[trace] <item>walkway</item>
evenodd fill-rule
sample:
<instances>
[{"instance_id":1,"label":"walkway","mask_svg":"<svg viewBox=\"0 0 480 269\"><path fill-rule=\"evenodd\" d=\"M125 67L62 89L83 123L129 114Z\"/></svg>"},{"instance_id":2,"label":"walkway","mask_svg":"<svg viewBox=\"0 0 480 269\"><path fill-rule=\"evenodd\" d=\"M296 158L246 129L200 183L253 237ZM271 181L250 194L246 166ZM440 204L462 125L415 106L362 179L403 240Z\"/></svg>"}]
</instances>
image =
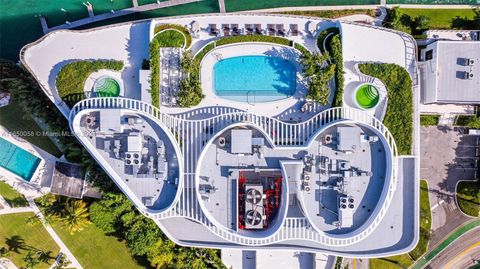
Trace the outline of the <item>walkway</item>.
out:
<instances>
[{"instance_id":1,"label":"walkway","mask_svg":"<svg viewBox=\"0 0 480 269\"><path fill-rule=\"evenodd\" d=\"M459 228L453 232L440 243L413 264L412 269L419 269L423 268L427 265L438 255L442 253L449 246L463 235L472 230L480 227L480 219L476 219L472 221Z\"/></svg>"},{"instance_id":2,"label":"walkway","mask_svg":"<svg viewBox=\"0 0 480 269\"><path fill-rule=\"evenodd\" d=\"M220 13L226 13L226 9L224 0L218 0L219 7L220 11Z\"/></svg>"},{"instance_id":3,"label":"walkway","mask_svg":"<svg viewBox=\"0 0 480 269\"><path fill-rule=\"evenodd\" d=\"M101 15L93 15L93 9L90 13L89 9L89 17L88 17L75 21L49 28L46 22L44 17L40 17L44 34L55 30L64 29L70 29L79 27L88 24L105 20L127 15L135 13L153 10L163 8L192 3L202 1L200 0L170 0L164 2L148 4L144 5L135 5L132 7L112 12L100 14Z\"/></svg>"},{"instance_id":4,"label":"walkway","mask_svg":"<svg viewBox=\"0 0 480 269\"><path fill-rule=\"evenodd\" d=\"M26 198L29 204L29 207L20 207L14 208L10 207L0 195L0 202L4 208L0 210L0 215L13 214L17 213L32 212L41 220L41 222L47 231L60 248L60 252L62 252L71 263L68 267L71 268L83 269L83 268L73 254L63 242L53 229L46 221L44 216L38 207L35 203L32 197Z\"/></svg>"}]
</instances>

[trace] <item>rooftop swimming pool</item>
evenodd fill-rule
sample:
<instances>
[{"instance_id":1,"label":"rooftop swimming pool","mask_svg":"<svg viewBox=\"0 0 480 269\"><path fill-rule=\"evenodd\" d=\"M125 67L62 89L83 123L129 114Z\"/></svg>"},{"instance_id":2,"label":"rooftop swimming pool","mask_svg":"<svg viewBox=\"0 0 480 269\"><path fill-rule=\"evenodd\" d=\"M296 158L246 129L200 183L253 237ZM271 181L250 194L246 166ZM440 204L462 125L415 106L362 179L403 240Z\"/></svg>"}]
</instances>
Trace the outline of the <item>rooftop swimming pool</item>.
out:
<instances>
[{"instance_id":1,"label":"rooftop swimming pool","mask_svg":"<svg viewBox=\"0 0 480 269\"><path fill-rule=\"evenodd\" d=\"M30 181L41 160L27 151L17 146L2 138L0 138L0 166L22 178L22 179L26 181Z\"/></svg>"},{"instance_id":2,"label":"rooftop swimming pool","mask_svg":"<svg viewBox=\"0 0 480 269\"><path fill-rule=\"evenodd\" d=\"M296 68L293 63L278 57L260 56L239 56L224 59L219 61L215 64L213 69L214 81L214 90L216 95L229 100L253 103L276 101L290 97L296 92Z\"/></svg>"}]
</instances>

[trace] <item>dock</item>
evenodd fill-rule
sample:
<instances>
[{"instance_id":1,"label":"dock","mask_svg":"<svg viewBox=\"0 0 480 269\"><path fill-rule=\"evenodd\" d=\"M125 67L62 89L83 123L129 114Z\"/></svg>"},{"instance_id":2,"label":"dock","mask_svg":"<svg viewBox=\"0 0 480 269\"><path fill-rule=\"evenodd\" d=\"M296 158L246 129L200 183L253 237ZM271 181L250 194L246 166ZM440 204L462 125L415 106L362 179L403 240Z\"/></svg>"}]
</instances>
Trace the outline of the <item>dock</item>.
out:
<instances>
[{"instance_id":1,"label":"dock","mask_svg":"<svg viewBox=\"0 0 480 269\"><path fill-rule=\"evenodd\" d=\"M48 27L45 17L41 16L40 19L42 27L43 33L45 34L55 30L64 29L71 29L83 26L92 23L110 19L140 12L148 11L163 8L186 4L203 1L201 0L171 0L162 2L143 5L138 5L138 0L132 0L133 7L101 14L97 15L94 14L94 9L93 5L89 4L85 5L88 11L88 17L71 22L56 26L52 27Z\"/></svg>"}]
</instances>

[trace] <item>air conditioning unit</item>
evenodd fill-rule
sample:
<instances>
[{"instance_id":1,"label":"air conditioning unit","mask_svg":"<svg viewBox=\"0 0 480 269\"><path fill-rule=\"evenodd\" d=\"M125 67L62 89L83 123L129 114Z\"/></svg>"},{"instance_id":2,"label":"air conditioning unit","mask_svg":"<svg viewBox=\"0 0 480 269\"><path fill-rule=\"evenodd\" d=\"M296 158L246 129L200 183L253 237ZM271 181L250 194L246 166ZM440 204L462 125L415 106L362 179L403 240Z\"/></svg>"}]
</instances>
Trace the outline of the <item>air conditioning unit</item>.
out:
<instances>
[{"instance_id":1,"label":"air conditioning unit","mask_svg":"<svg viewBox=\"0 0 480 269\"><path fill-rule=\"evenodd\" d=\"M474 75L473 71L464 71L463 75L463 79L466 79L470 80L474 79Z\"/></svg>"},{"instance_id":2,"label":"air conditioning unit","mask_svg":"<svg viewBox=\"0 0 480 269\"><path fill-rule=\"evenodd\" d=\"M473 58L465 58L465 62L467 66L473 66L475 63L475 59Z\"/></svg>"},{"instance_id":3,"label":"air conditioning unit","mask_svg":"<svg viewBox=\"0 0 480 269\"><path fill-rule=\"evenodd\" d=\"M263 223L263 214L257 210L253 209L248 211L247 210L246 216L246 220L245 220L248 225L253 227L256 226L262 225L263 227L262 221Z\"/></svg>"},{"instance_id":4,"label":"air conditioning unit","mask_svg":"<svg viewBox=\"0 0 480 269\"><path fill-rule=\"evenodd\" d=\"M246 198L248 203L255 204L255 205L261 202L262 200L262 194L259 190L255 189L250 189L247 191L247 195Z\"/></svg>"}]
</instances>

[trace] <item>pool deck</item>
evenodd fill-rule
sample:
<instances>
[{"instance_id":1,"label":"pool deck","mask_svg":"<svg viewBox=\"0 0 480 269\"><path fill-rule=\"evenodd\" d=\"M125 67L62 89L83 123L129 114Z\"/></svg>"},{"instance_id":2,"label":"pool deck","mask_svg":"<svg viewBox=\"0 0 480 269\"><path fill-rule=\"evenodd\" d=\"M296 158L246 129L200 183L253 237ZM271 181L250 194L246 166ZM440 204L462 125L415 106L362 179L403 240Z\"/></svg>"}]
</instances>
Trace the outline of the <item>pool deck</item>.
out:
<instances>
[{"instance_id":1,"label":"pool deck","mask_svg":"<svg viewBox=\"0 0 480 269\"><path fill-rule=\"evenodd\" d=\"M41 196L49 191L54 170L55 162L57 158L41 149L35 146L5 129L4 127L0 126L0 137L17 146L18 147L23 149L41 160L36 170L33 174L30 181L28 182L24 180L15 174L1 167L0 168L0 178L1 178L15 189L21 189L23 193L35 197Z\"/></svg>"},{"instance_id":2,"label":"pool deck","mask_svg":"<svg viewBox=\"0 0 480 269\"><path fill-rule=\"evenodd\" d=\"M278 115L285 109L305 102L304 97L307 91L306 84L301 74L302 68L298 62L299 53L290 47L275 45L268 43L244 43L221 46L207 54L201 63L201 82L204 98L197 107L220 106L218 105L233 107L237 107L253 113L271 115ZM245 55L254 55L279 57L294 63L297 73L297 88L293 96L285 99L270 102L252 103L231 100L217 96L214 90L213 68L216 63L221 59ZM167 112L176 113L181 112L181 108L169 108ZM231 76L236 76L232 72Z\"/></svg>"}]
</instances>

